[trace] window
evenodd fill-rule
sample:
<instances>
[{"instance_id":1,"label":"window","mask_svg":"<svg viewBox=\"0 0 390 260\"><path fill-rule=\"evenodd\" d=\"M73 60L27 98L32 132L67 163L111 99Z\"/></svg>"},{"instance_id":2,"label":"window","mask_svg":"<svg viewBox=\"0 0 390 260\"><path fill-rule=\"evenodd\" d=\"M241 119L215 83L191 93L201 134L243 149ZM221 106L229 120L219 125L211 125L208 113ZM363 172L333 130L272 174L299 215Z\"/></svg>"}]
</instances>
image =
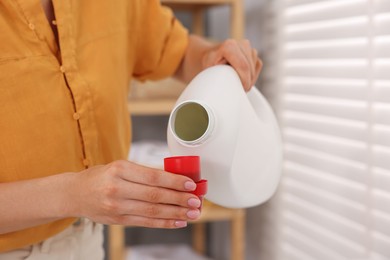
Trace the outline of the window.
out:
<instances>
[{"instance_id":1,"label":"window","mask_svg":"<svg viewBox=\"0 0 390 260\"><path fill-rule=\"evenodd\" d=\"M283 178L279 191L271 203L269 236L273 242L267 244L268 248L261 259L296 260L329 260L390 259L390 0L275 0L270 2L273 24L270 20L269 46L266 50L264 77L266 90L273 92L275 108L279 118L283 135L285 156Z\"/></svg>"}]
</instances>

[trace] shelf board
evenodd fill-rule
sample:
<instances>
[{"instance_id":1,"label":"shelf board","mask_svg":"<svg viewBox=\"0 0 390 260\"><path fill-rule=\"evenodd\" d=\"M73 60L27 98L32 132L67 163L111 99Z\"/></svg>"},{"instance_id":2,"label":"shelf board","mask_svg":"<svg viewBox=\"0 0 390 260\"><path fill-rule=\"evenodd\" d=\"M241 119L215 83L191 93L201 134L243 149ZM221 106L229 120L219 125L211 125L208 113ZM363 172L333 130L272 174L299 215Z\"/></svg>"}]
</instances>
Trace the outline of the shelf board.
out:
<instances>
[{"instance_id":1,"label":"shelf board","mask_svg":"<svg viewBox=\"0 0 390 260\"><path fill-rule=\"evenodd\" d=\"M153 99L144 99L138 98L140 99L129 99L128 104L128 109L131 115L139 116L158 115L169 115L173 108L176 101L176 99L175 98Z\"/></svg>"},{"instance_id":2,"label":"shelf board","mask_svg":"<svg viewBox=\"0 0 390 260\"><path fill-rule=\"evenodd\" d=\"M207 5L224 4L229 4L233 2L235 0L161 0L161 3L166 4L172 4L191 5Z\"/></svg>"},{"instance_id":3,"label":"shelf board","mask_svg":"<svg viewBox=\"0 0 390 260\"><path fill-rule=\"evenodd\" d=\"M205 8L220 5L222 5L233 4L231 3L237 0L161 0L161 3L175 9L183 9L188 10L188 9L192 10L192 8Z\"/></svg>"}]
</instances>

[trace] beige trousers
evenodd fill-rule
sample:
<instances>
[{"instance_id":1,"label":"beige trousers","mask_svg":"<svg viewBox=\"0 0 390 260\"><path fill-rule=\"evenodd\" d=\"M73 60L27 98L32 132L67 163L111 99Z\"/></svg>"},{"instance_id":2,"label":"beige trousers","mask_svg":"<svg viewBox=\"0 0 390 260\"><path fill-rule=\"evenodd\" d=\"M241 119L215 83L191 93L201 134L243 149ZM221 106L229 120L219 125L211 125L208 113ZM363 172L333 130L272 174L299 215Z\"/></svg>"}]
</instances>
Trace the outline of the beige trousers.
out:
<instances>
[{"instance_id":1,"label":"beige trousers","mask_svg":"<svg viewBox=\"0 0 390 260\"><path fill-rule=\"evenodd\" d=\"M31 260L100 260L104 259L103 240L103 225L95 223L87 219L81 219L60 233L40 243L34 245L19 249L3 253L0 253L0 260L20 260L22 259Z\"/></svg>"}]
</instances>

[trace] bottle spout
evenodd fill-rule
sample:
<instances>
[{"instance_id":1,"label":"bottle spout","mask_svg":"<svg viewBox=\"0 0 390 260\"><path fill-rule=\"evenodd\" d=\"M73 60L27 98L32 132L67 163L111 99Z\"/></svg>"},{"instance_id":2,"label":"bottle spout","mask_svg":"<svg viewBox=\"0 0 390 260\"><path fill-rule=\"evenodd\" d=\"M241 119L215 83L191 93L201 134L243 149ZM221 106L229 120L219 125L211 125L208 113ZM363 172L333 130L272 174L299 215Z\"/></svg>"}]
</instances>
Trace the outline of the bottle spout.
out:
<instances>
[{"instance_id":1,"label":"bottle spout","mask_svg":"<svg viewBox=\"0 0 390 260\"><path fill-rule=\"evenodd\" d=\"M195 145L200 144L206 141L211 134L213 130L214 126L214 118L213 114L211 110L207 105L202 102L193 100L187 100L177 105L173 110L170 116L169 121L169 127L175 139L179 142L183 144L190 145Z\"/></svg>"}]
</instances>

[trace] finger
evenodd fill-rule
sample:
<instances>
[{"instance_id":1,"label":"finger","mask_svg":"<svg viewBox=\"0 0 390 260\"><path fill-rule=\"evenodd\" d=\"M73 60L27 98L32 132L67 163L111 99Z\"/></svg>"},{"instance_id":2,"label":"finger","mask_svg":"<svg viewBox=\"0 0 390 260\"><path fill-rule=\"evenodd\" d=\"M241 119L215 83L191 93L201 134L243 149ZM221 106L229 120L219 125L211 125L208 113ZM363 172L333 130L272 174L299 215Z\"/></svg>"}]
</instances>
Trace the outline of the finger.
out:
<instances>
[{"instance_id":1,"label":"finger","mask_svg":"<svg viewBox=\"0 0 390 260\"><path fill-rule=\"evenodd\" d=\"M125 161L120 161L116 164L112 163L110 171L118 172L118 174L121 178L127 181L133 182L150 186L161 187L182 191L192 191L196 189L196 184L189 178L185 176L177 174L168 173L164 171L156 169L143 166Z\"/></svg>"},{"instance_id":2,"label":"finger","mask_svg":"<svg viewBox=\"0 0 390 260\"><path fill-rule=\"evenodd\" d=\"M121 202L121 206L122 210L117 214L141 216L145 217L163 219L189 220L193 220L197 219L200 215L199 209L191 209L184 207L174 206L176 205L159 204L146 202L133 200L125 200Z\"/></svg>"},{"instance_id":3,"label":"finger","mask_svg":"<svg viewBox=\"0 0 390 260\"><path fill-rule=\"evenodd\" d=\"M245 90L249 89L251 84L250 64L245 56L245 54L241 50L237 42L233 40L227 40L219 50L221 54L227 61L237 72L240 78Z\"/></svg>"},{"instance_id":4,"label":"finger","mask_svg":"<svg viewBox=\"0 0 390 260\"><path fill-rule=\"evenodd\" d=\"M121 183L120 186L120 192L119 197L126 199L132 199L146 202L155 203L159 203L175 205L186 207L195 208L199 207L201 203L199 199L196 195L189 193L158 187L149 186L141 184L135 183L127 184L129 183Z\"/></svg>"},{"instance_id":5,"label":"finger","mask_svg":"<svg viewBox=\"0 0 390 260\"><path fill-rule=\"evenodd\" d=\"M255 85L258 78L260 74L262 67L262 62L258 56L258 51L256 49L252 49L252 60L253 60L255 65L254 66L254 71L255 69L252 85L253 86Z\"/></svg>"},{"instance_id":6,"label":"finger","mask_svg":"<svg viewBox=\"0 0 390 260\"><path fill-rule=\"evenodd\" d=\"M158 228L173 229L182 228L187 226L187 222L182 220L166 219L159 219L140 216L126 215L119 217L118 221L118 225L119 224L131 226L136 226L154 228Z\"/></svg>"},{"instance_id":7,"label":"finger","mask_svg":"<svg viewBox=\"0 0 390 260\"><path fill-rule=\"evenodd\" d=\"M260 74L262 70L263 66L262 60L258 57L257 51L256 51L254 56L255 62L255 75L254 80L252 85L255 85L256 82L259 77Z\"/></svg>"},{"instance_id":8,"label":"finger","mask_svg":"<svg viewBox=\"0 0 390 260\"><path fill-rule=\"evenodd\" d=\"M255 75L255 61L253 58L253 48L252 48L249 40L246 39L244 40L239 41L239 46L242 52L244 53L245 57L246 58L249 65L250 70L250 82L252 83L254 79ZM249 88L252 87L253 84L251 84L250 83ZM246 89L247 91L250 89Z\"/></svg>"}]
</instances>

